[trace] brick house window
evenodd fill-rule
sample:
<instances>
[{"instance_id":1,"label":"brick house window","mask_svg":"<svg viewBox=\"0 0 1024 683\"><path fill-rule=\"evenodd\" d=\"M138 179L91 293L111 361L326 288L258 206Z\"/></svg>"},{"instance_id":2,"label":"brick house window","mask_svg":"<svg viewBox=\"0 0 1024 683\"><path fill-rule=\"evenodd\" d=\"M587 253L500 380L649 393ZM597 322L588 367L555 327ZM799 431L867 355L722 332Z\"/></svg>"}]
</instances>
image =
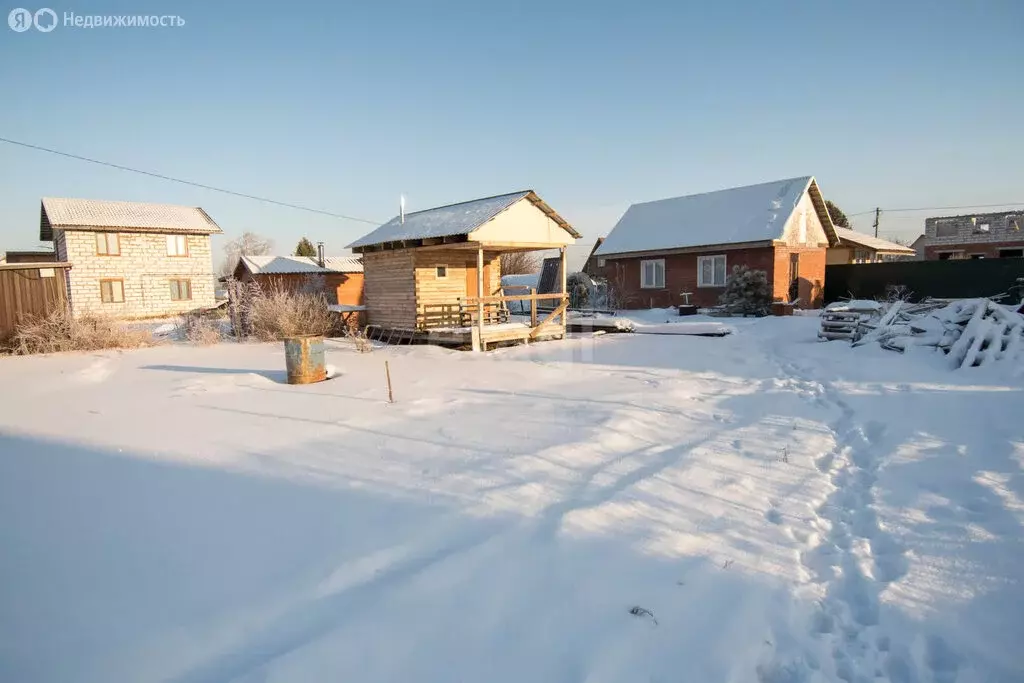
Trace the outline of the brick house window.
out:
<instances>
[{"instance_id":1,"label":"brick house window","mask_svg":"<svg viewBox=\"0 0 1024 683\"><path fill-rule=\"evenodd\" d=\"M169 281L171 300L176 301L180 301L191 300L192 297L190 280L184 279L173 279Z\"/></svg>"},{"instance_id":2,"label":"brick house window","mask_svg":"<svg viewBox=\"0 0 1024 683\"><path fill-rule=\"evenodd\" d=\"M174 257L188 257L188 243L186 235L167 235L167 255Z\"/></svg>"},{"instance_id":3,"label":"brick house window","mask_svg":"<svg viewBox=\"0 0 1024 683\"><path fill-rule=\"evenodd\" d=\"M990 230L990 223L981 223L976 226L975 232L982 233L988 233Z\"/></svg>"},{"instance_id":4,"label":"brick house window","mask_svg":"<svg viewBox=\"0 0 1024 683\"><path fill-rule=\"evenodd\" d=\"M96 254L111 256L120 255L119 237L119 233L99 232L95 234L96 242Z\"/></svg>"},{"instance_id":5,"label":"brick house window","mask_svg":"<svg viewBox=\"0 0 1024 683\"><path fill-rule=\"evenodd\" d=\"M664 259L656 259L654 260L645 260L641 261L641 288L646 289L661 289L665 287L665 263Z\"/></svg>"},{"instance_id":6,"label":"brick house window","mask_svg":"<svg viewBox=\"0 0 1024 683\"><path fill-rule=\"evenodd\" d=\"M119 279L108 279L100 281L100 291L102 303L124 303L124 289L123 280Z\"/></svg>"},{"instance_id":7,"label":"brick house window","mask_svg":"<svg viewBox=\"0 0 1024 683\"><path fill-rule=\"evenodd\" d=\"M940 220L935 222L936 236L939 237L952 237L958 235L957 224L952 220Z\"/></svg>"},{"instance_id":8,"label":"brick house window","mask_svg":"<svg viewBox=\"0 0 1024 683\"><path fill-rule=\"evenodd\" d=\"M705 256L698 257L698 287L724 287L726 283L726 255Z\"/></svg>"}]
</instances>

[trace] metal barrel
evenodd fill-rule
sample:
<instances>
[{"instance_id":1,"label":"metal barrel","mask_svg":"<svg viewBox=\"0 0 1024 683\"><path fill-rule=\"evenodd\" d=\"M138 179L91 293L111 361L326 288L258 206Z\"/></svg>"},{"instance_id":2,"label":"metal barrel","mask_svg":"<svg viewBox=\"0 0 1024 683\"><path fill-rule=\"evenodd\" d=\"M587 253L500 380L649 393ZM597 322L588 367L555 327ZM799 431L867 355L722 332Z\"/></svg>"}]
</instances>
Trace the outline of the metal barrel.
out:
<instances>
[{"instance_id":1,"label":"metal barrel","mask_svg":"<svg viewBox=\"0 0 1024 683\"><path fill-rule=\"evenodd\" d=\"M327 376L325 358L324 338L320 336L305 336L289 337L284 340L286 361L287 379L288 384L304 384L317 382L325 380Z\"/></svg>"}]
</instances>

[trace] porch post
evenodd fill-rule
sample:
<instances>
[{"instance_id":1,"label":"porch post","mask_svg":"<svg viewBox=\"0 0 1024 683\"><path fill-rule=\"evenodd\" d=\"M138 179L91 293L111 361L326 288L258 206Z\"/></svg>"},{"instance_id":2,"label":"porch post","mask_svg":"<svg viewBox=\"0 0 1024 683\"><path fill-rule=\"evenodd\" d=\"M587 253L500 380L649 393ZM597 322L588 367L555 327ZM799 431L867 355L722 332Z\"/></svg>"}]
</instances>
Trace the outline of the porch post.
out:
<instances>
[{"instance_id":1,"label":"porch post","mask_svg":"<svg viewBox=\"0 0 1024 683\"><path fill-rule=\"evenodd\" d=\"M563 246L560 249L560 283L562 296L561 301L566 307L563 311L561 319L563 330L563 336L564 338L567 325L568 301L567 296L567 247Z\"/></svg>"},{"instance_id":2,"label":"porch post","mask_svg":"<svg viewBox=\"0 0 1024 683\"><path fill-rule=\"evenodd\" d=\"M477 312L478 318L477 322L480 345L485 350L484 335L484 306L483 297L485 296L484 281L484 257L483 248L482 244L478 246L477 255L477 265L478 293Z\"/></svg>"}]
</instances>

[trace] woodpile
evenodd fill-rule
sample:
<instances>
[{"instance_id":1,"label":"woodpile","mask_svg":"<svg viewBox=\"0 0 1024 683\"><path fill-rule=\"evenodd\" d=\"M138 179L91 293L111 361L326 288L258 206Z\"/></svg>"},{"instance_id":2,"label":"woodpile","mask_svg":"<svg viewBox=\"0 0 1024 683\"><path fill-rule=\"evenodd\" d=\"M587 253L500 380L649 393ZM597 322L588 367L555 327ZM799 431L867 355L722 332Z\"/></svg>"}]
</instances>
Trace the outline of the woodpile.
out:
<instances>
[{"instance_id":1,"label":"woodpile","mask_svg":"<svg viewBox=\"0 0 1024 683\"><path fill-rule=\"evenodd\" d=\"M902 352L914 347L930 347L939 349L948 356L954 368L984 366L1003 361L1011 362L1018 358L1024 361L1024 316L1016 310L1017 306L1005 306L988 299L970 299L950 303L934 301L910 304L901 300L891 304L880 318L860 321L852 338L854 347L877 342L882 348Z\"/></svg>"},{"instance_id":2,"label":"woodpile","mask_svg":"<svg viewBox=\"0 0 1024 683\"><path fill-rule=\"evenodd\" d=\"M880 303L868 300L854 300L845 302L835 302L826 306L821 315L821 326L817 337L827 340L856 340L861 335L862 325L867 325L879 319L883 307Z\"/></svg>"}]
</instances>

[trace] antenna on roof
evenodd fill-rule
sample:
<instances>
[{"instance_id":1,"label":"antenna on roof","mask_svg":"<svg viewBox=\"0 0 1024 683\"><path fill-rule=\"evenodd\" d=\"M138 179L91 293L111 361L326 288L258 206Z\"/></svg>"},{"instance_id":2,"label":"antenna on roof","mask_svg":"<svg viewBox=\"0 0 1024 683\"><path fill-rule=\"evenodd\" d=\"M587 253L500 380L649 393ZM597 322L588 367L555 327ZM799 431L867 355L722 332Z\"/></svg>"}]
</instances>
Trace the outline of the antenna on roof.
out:
<instances>
[{"instance_id":1,"label":"antenna on roof","mask_svg":"<svg viewBox=\"0 0 1024 683\"><path fill-rule=\"evenodd\" d=\"M405 198L403 193L400 197L400 220L401 224L404 224L405 212Z\"/></svg>"}]
</instances>

